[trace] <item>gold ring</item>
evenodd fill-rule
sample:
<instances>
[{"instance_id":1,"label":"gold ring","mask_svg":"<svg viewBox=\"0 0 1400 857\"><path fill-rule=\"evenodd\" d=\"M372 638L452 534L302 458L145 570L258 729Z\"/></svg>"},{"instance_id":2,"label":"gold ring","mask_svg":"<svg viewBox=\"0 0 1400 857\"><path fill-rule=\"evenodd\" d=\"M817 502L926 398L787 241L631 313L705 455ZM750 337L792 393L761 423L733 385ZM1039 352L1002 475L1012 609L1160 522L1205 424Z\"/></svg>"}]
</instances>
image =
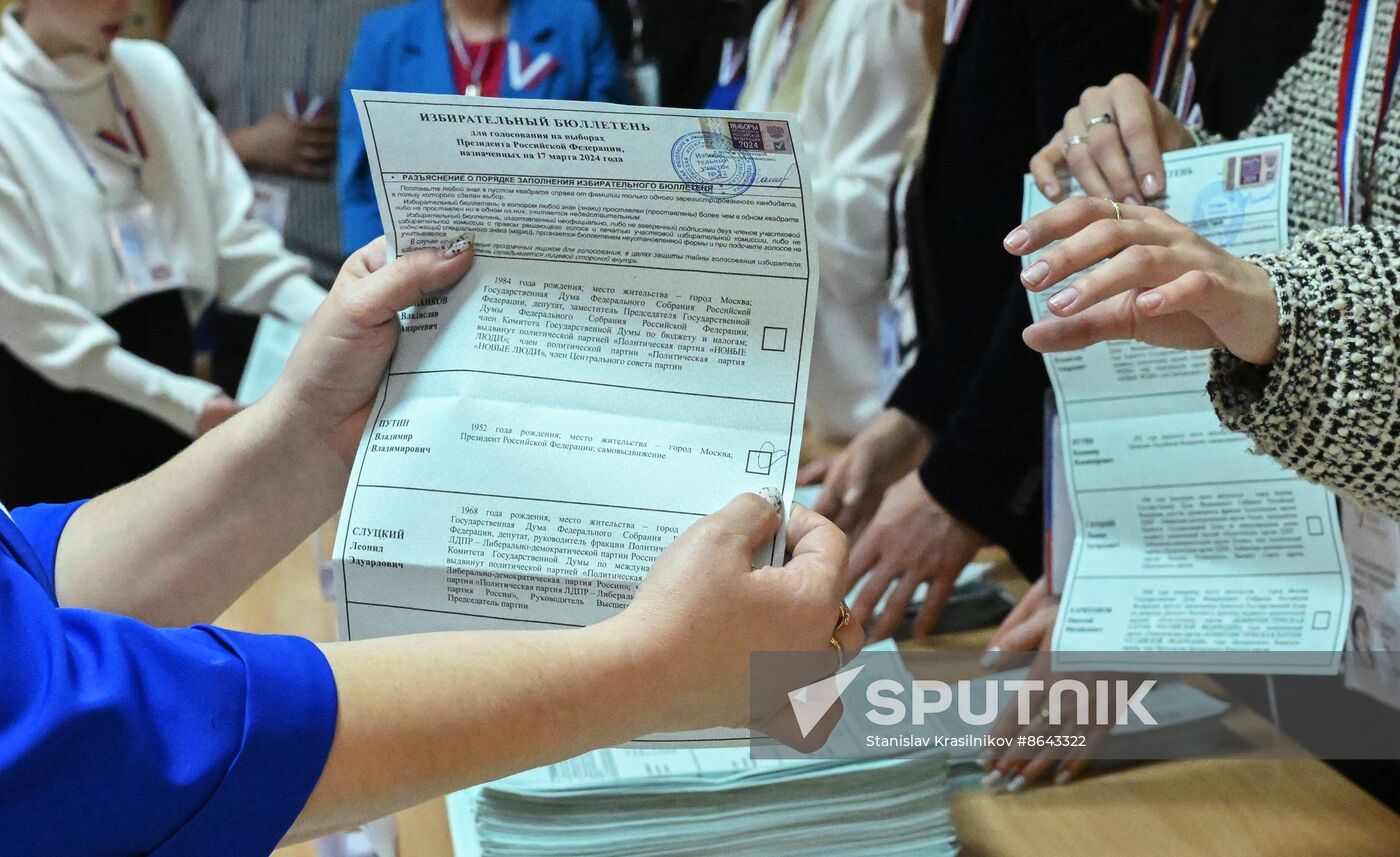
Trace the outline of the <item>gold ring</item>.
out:
<instances>
[{"instance_id":1,"label":"gold ring","mask_svg":"<svg viewBox=\"0 0 1400 857\"><path fill-rule=\"evenodd\" d=\"M839 602L838 611L839 609L838 618L833 630L833 633L847 626L850 623L851 615L848 607L844 601Z\"/></svg>"},{"instance_id":2,"label":"gold ring","mask_svg":"<svg viewBox=\"0 0 1400 857\"><path fill-rule=\"evenodd\" d=\"M1105 113L1090 119L1086 124L1087 128L1091 128L1097 125L1104 124L1115 124L1114 117L1109 113Z\"/></svg>"},{"instance_id":3,"label":"gold ring","mask_svg":"<svg viewBox=\"0 0 1400 857\"><path fill-rule=\"evenodd\" d=\"M833 635L829 641L831 646L834 648L838 658L838 665L836 669L838 671L844 667L845 662L844 651L838 639Z\"/></svg>"},{"instance_id":4,"label":"gold ring","mask_svg":"<svg viewBox=\"0 0 1400 857\"><path fill-rule=\"evenodd\" d=\"M1121 221L1123 218L1123 210L1121 204L1111 198L1103 198L1113 207L1115 219Z\"/></svg>"}]
</instances>

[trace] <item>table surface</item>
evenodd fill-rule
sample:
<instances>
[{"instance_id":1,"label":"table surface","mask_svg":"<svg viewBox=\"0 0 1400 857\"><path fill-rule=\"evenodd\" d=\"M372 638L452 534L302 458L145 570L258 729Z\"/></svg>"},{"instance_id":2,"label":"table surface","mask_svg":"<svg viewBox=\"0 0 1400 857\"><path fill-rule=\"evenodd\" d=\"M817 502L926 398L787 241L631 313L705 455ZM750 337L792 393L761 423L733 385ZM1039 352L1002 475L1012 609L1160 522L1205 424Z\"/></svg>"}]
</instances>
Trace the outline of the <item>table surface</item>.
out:
<instances>
[{"instance_id":1,"label":"table surface","mask_svg":"<svg viewBox=\"0 0 1400 857\"><path fill-rule=\"evenodd\" d=\"M1392 857L1400 852L1400 818L1320 761L1239 759L1152 763L1116 770L1062 786L1012 794L973 790L953 797L954 819L965 857L1086 855L1263 855L1274 857ZM320 595L310 541L277 566L222 617L219 624L244 630L298 634L323 641L335 638L334 612ZM400 857L452 857L444 803L440 798L399 813ZM940 635L908 644L907 648L981 651L989 631ZM1227 717L1228 726L1243 737L1268 735L1273 727L1253 712L1238 705ZM279 850L276 857L316 857L313 845L305 844ZM1008 589L1024 589L1023 580L1007 576Z\"/></svg>"}]
</instances>

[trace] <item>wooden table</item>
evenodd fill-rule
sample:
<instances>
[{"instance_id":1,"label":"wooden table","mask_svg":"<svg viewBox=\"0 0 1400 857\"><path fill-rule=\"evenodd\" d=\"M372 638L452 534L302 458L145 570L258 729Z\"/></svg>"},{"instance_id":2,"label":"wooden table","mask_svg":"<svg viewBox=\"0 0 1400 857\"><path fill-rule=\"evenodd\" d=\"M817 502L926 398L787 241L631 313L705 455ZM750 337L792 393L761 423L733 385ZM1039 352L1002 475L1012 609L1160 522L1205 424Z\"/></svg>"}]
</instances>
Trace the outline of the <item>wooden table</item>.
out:
<instances>
[{"instance_id":1,"label":"wooden table","mask_svg":"<svg viewBox=\"0 0 1400 857\"><path fill-rule=\"evenodd\" d=\"M1032 790L1015 795L977 790L956 795L953 805L956 826L966 857L1043 857L1192 855L1196 857L1254 855L1277 857L1394 857L1400 853L1400 818L1319 761L1247 759L1186 761L1145 764L1092 777L1065 786ZM246 630L300 634L318 640L334 639L333 611L321 597L309 542L280 564L219 620L222 625ZM401 857L452 857L444 804L440 798L399 814ZM912 644L908 648L981 651L989 631L941 635ZM1229 726L1242 737L1269 735L1272 726L1240 705L1227 716ZM315 857L315 849L309 844L278 850L277 857ZM1009 589L1023 589L1024 582L1007 576Z\"/></svg>"}]
</instances>

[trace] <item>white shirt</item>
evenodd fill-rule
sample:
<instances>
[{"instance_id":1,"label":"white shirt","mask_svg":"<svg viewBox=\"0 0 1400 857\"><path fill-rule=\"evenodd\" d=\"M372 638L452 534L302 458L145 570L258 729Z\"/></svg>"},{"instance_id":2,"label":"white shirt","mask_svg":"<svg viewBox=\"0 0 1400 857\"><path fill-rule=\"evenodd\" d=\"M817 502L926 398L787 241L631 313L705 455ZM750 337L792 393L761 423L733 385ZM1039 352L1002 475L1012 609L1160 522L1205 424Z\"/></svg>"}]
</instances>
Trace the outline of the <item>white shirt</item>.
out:
<instances>
[{"instance_id":1,"label":"white shirt","mask_svg":"<svg viewBox=\"0 0 1400 857\"><path fill-rule=\"evenodd\" d=\"M131 165L103 149L97 130L121 128L107 79L113 75L121 99L136 115L149 155L142 168L139 192L152 202L156 229L180 279L184 303L193 322L217 296L230 307L252 313L271 312L295 323L305 323L326 293L309 278L310 263L286 251L278 234L250 216L253 199L250 181L212 116L202 105L173 55L160 43L117 39L107 64L79 54L52 61L18 24L13 7L4 13L0 50L0 261L0 345L59 388L95 392L143 411L190 435L217 386L171 372L121 349L116 333L99 318L132 299L107 230L110 203L135 193L138 181ZM92 167L106 192L99 188L84 162ZM50 105L68 126L68 139Z\"/></svg>"},{"instance_id":2,"label":"white shirt","mask_svg":"<svg viewBox=\"0 0 1400 857\"><path fill-rule=\"evenodd\" d=\"M882 410L888 392L880 345L880 317L888 305L889 199L911 130L926 117L934 82L924 54L921 16L899 0L835 0L825 19L806 65L802 99L797 111L811 177L820 282L806 420L823 436L852 437ZM772 0L754 28L754 45L779 38L782 0ZM748 104L743 109L765 109L766 105Z\"/></svg>"}]
</instances>

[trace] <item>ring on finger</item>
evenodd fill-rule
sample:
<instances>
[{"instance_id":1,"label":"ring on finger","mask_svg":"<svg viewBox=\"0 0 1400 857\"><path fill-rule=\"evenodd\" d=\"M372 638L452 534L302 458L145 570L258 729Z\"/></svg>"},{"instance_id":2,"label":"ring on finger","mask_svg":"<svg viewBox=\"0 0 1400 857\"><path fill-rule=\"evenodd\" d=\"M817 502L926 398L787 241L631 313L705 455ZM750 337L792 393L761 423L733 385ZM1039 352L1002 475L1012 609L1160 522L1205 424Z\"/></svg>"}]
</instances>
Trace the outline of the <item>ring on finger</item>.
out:
<instances>
[{"instance_id":1,"label":"ring on finger","mask_svg":"<svg viewBox=\"0 0 1400 857\"><path fill-rule=\"evenodd\" d=\"M1121 204L1115 200L1105 197L1105 201L1109 203L1113 208L1115 219L1119 221L1123 220L1123 209Z\"/></svg>"},{"instance_id":2,"label":"ring on finger","mask_svg":"<svg viewBox=\"0 0 1400 857\"><path fill-rule=\"evenodd\" d=\"M833 630L833 634L848 625L851 619L851 614L846 604L843 599L838 606L838 618Z\"/></svg>"},{"instance_id":3,"label":"ring on finger","mask_svg":"<svg viewBox=\"0 0 1400 857\"><path fill-rule=\"evenodd\" d=\"M1081 134L1075 134L1068 137L1064 145L1064 149L1067 153L1072 146L1087 144L1088 143L1088 139L1087 135Z\"/></svg>"},{"instance_id":4,"label":"ring on finger","mask_svg":"<svg viewBox=\"0 0 1400 857\"><path fill-rule=\"evenodd\" d=\"M846 661L843 647L835 635L831 635L829 642L834 649L837 656L837 665L836 670L838 671L844 667Z\"/></svg>"},{"instance_id":5,"label":"ring on finger","mask_svg":"<svg viewBox=\"0 0 1400 857\"><path fill-rule=\"evenodd\" d=\"M1111 113L1105 113L1094 117L1086 123L1087 128L1091 129L1097 125L1104 124L1116 124L1114 117Z\"/></svg>"}]
</instances>

